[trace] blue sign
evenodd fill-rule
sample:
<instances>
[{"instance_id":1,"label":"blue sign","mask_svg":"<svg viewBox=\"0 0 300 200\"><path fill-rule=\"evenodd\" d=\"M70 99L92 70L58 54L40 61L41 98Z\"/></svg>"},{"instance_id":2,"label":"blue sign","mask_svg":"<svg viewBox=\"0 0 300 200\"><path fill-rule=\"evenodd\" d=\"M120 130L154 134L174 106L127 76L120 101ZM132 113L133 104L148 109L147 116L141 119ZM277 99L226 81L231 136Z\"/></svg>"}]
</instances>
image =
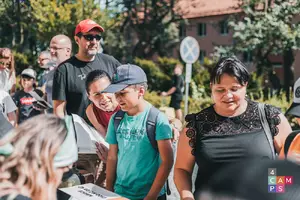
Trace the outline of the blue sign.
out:
<instances>
[{"instance_id":1,"label":"blue sign","mask_svg":"<svg viewBox=\"0 0 300 200\"><path fill-rule=\"evenodd\" d=\"M195 63L198 59L200 52L200 50L198 42L196 39L190 36L186 36L188 37L184 38L180 45L180 53L182 60L186 63L191 64Z\"/></svg>"}]
</instances>

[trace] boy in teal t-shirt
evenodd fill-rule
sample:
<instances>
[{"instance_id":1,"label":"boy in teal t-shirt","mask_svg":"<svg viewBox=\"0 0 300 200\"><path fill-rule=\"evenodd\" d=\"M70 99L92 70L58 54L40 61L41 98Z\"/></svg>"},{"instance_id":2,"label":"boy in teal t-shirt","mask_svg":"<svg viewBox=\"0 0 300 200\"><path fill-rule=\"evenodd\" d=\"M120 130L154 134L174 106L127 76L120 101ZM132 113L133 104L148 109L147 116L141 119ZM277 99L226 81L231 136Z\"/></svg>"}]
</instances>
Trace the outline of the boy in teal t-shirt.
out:
<instances>
[{"instance_id":1,"label":"boy in teal t-shirt","mask_svg":"<svg viewBox=\"0 0 300 200\"><path fill-rule=\"evenodd\" d=\"M156 138L158 145L158 151L153 148L147 135L146 127L146 123L149 111L152 105L143 98L147 88L147 77L143 70L139 66L127 64L119 66L113 78L111 85L106 88L103 92L114 93L121 108L125 113L116 131L114 127L114 114L109 122L106 139L109 144L109 149L107 163L107 189L129 199L157 199L161 200L166 199L166 192L164 186L173 164L173 153L171 141L172 135L172 131L167 118L163 113L159 113L156 125Z\"/></svg>"}]
</instances>

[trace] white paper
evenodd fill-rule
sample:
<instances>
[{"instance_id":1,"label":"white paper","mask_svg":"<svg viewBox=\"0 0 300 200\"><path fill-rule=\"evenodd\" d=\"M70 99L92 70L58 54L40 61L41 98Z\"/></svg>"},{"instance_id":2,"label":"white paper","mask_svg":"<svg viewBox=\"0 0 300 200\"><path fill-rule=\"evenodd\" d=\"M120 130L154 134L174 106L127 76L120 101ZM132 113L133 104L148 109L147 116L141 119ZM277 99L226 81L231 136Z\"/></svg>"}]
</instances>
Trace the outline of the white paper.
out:
<instances>
[{"instance_id":1,"label":"white paper","mask_svg":"<svg viewBox=\"0 0 300 200\"><path fill-rule=\"evenodd\" d=\"M96 154L96 148L95 143L98 142L103 144L108 148L109 145L108 144L105 140L105 139L97 130L90 126L80 117L78 115L72 114L73 119L77 137L77 142L79 154Z\"/></svg>"},{"instance_id":2,"label":"white paper","mask_svg":"<svg viewBox=\"0 0 300 200\"><path fill-rule=\"evenodd\" d=\"M122 196L120 196L116 194L98 186L91 183L86 184L80 185L79 185L67 188L60 188L58 189L70 195L74 198L82 200L103 200L114 199Z\"/></svg>"}]
</instances>

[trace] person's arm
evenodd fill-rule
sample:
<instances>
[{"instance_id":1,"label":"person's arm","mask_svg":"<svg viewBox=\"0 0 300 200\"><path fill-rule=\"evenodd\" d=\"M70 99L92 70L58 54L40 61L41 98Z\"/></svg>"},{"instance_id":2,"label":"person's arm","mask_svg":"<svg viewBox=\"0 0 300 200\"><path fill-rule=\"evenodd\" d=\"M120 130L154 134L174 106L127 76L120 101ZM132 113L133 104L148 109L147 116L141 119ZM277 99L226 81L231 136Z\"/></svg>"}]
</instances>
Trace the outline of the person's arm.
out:
<instances>
[{"instance_id":1,"label":"person's arm","mask_svg":"<svg viewBox=\"0 0 300 200\"><path fill-rule=\"evenodd\" d=\"M186 134L187 128L185 128L180 135L178 145L177 151L177 155L174 170L174 181L178 191L182 200L194 200L194 197L192 191L192 176L193 170L195 163L195 157L191 154L192 149L189 145L189 142L190 138L188 138Z\"/></svg>"},{"instance_id":2,"label":"person's arm","mask_svg":"<svg viewBox=\"0 0 300 200\"><path fill-rule=\"evenodd\" d=\"M53 104L54 114L61 118L64 118L65 112L66 101L58 100L53 100Z\"/></svg>"},{"instance_id":3,"label":"person's arm","mask_svg":"<svg viewBox=\"0 0 300 200\"><path fill-rule=\"evenodd\" d=\"M44 96L46 96L46 83L45 83L38 88L39 89L44 93Z\"/></svg>"},{"instance_id":4,"label":"person's arm","mask_svg":"<svg viewBox=\"0 0 300 200\"><path fill-rule=\"evenodd\" d=\"M118 150L118 145L116 144L110 144L109 147L107 162L106 173L106 189L110 191L114 192L114 185L116 178L116 173L118 157L117 158Z\"/></svg>"},{"instance_id":5,"label":"person's arm","mask_svg":"<svg viewBox=\"0 0 300 200\"><path fill-rule=\"evenodd\" d=\"M283 114L279 114L280 119L280 123L281 124L277 125L278 130L278 134L275 136L274 137L274 143L275 149L277 153L281 153L280 152L284 145L285 141L287 137L292 131L291 127L287 119Z\"/></svg>"},{"instance_id":6,"label":"person's arm","mask_svg":"<svg viewBox=\"0 0 300 200\"><path fill-rule=\"evenodd\" d=\"M172 168L174 159L172 146L170 138L166 140L159 140L157 141L158 145L158 148L161 160L161 163L156 175L155 179L148 194L147 195L144 199L144 200L148 200L157 199L160 192L165 183Z\"/></svg>"},{"instance_id":7,"label":"person's arm","mask_svg":"<svg viewBox=\"0 0 300 200\"><path fill-rule=\"evenodd\" d=\"M58 66L54 73L53 82L52 94L53 106L54 114L61 118L63 118L65 114L65 111L67 102L66 95L67 75L66 67L63 63L63 65Z\"/></svg>"},{"instance_id":8,"label":"person's arm","mask_svg":"<svg viewBox=\"0 0 300 200\"><path fill-rule=\"evenodd\" d=\"M172 94L176 91L176 87L172 87L166 92L162 92L161 95L164 96L168 96Z\"/></svg>"},{"instance_id":9,"label":"person's arm","mask_svg":"<svg viewBox=\"0 0 300 200\"><path fill-rule=\"evenodd\" d=\"M17 124L17 117L15 112L14 111L12 112L7 113L7 116L10 123L15 127Z\"/></svg>"},{"instance_id":10,"label":"person's arm","mask_svg":"<svg viewBox=\"0 0 300 200\"><path fill-rule=\"evenodd\" d=\"M86 114L89 120L97 131L104 137L105 137L106 133L107 130L105 129L103 125L102 125L98 122L93 110L93 104L91 104L87 107L86 112Z\"/></svg>"},{"instance_id":11,"label":"person's arm","mask_svg":"<svg viewBox=\"0 0 300 200\"><path fill-rule=\"evenodd\" d=\"M106 175L107 176L106 183L106 189L111 190L109 191L114 191L114 185L116 178L116 174L118 155L118 144L116 136L116 133L114 129L114 120L115 113L110 119L107 131L106 140L108 144L109 142L109 149L107 158Z\"/></svg>"},{"instance_id":12,"label":"person's arm","mask_svg":"<svg viewBox=\"0 0 300 200\"><path fill-rule=\"evenodd\" d=\"M14 101L11 96L7 93L4 94L8 96L6 96L3 98L3 102L5 105L8 119L11 124L15 127L17 124L17 119L15 111L17 110L17 108Z\"/></svg>"},{"instance_id":13,"label":"person's arm","mask_svg":"<svg viewBox=\"0 0 300 200\"><path fill-rule=\"evenodd\" d=\"M16 111L16 124L19 124L19 107Z\"/></svg>"}]
</instances>

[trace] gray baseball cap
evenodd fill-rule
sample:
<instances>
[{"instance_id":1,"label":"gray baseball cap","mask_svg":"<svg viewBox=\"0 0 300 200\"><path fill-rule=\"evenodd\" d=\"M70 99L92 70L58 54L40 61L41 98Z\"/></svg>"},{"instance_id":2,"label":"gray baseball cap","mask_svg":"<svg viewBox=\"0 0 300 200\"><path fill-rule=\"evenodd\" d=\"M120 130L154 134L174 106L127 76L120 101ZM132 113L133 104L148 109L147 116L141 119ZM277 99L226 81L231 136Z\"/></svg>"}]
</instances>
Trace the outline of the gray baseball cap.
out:
<instances>
[{"instance_id":1,"label":"gray baseball cap","mask_svg":"<svg viewBox=\"0 0 300 200\"><path fill-rule=\"evenodd\" d=\"M118 67L115 74L113 75L112 84L102 91L102 93L114 93L122 90L127 87L127 86L136 84L143 83L147 82L147 77L143 69L136 65L129 64L125 64Z\"/></svg>"},{"instance_id":2,"label":"gray baseball cap","mask_svg":"<svg viewBox=\"0 0 300 200\"><path fill-rule=\"evenodd\" d=\"M34 79L36 79L36 73L33 69L29 68L25 69L24 69L21 74L22 77L24 75L30 77Z\"/></svg>"}]
</instances>

